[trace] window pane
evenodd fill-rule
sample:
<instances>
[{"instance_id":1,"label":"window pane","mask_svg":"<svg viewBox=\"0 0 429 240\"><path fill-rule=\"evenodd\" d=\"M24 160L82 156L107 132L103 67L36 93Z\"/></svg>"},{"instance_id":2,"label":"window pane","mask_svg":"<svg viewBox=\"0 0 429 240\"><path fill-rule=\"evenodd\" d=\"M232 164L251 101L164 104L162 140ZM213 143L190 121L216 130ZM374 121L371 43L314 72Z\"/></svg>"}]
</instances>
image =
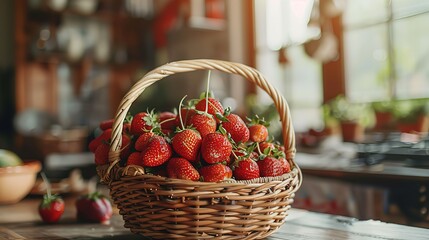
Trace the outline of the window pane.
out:
<instances>
[{"instance_id":1,"label":"window pane","mask_svg":"<svg viewBox=\"0 0 429 240\"><path fill-rule=\"evenodd\" d=\"M411 14L427 11L429 10L429 1L425 0L393 0L392 3L393 16L394 18L406 15L413 15Z\"/></svg>"},{"instance_id":2,"label":"window pane","mask_svg":"<svg viewBox=\"0 0 429 240\"><path fill-rule=\"evenodd\" d=\"M425 14L414 17L395 21L393 25L393 39L395 56L396 74L397 79L396 92L398 98L412 98L429 97L429 34L428 30L429 14Z\"/></svg>"},{"instance_id":3,"label":"window pane","mask_svg":"<svg viewBox=\"0 0 429 240\"><path fill-rule=\"evenodd\" d=\"M389 86L388 82L389 76L389 66L387 46L387 26L383 24L361 29L352 30L344 32L344 44L346 88L347 94L352 101L361 102L383 100L388 98L389 94Z\"/></svg>"},{"instance_id":4,"label":"window pane","mask_svg":"<svg viewBox=\"0 0 429 240\"><path fill-rule=\"evenodd\" d=\"M347 3L346 8L343 15L343 19L346 26L353 25L376 23L388 19L388 0L348 0Z\"/></svg>"},{"instance_id":5,"label":"window pane","mask_svg":"<svg viewBox=\"0 0 429 240\"><path fill-rule=\"evenodd\" d=\"M291 111L292 120L296 131L305 131L312 127L316 128L323 126L321 109L322 99L322 82L321 63L310 58L304 51L302 46L297 44L302 41L301 36L306 29L295 22L289 20L292 15L291 10L292 1L265 1L254 0L255 5L256 47L256 67L277 90L285 97L289 104ZM262 106L272 104L272 101L267 94L258 88L258 106ZM267 9L282 7L282 21L274 21L270 22L268 17L273 11ZM275 50L283 46L287 47L286 52L287 63L283 65L279 63L279 52ZM269 40L268 35L268 29L272 29L278 33L283 33L275 38L276 44ZM313 1L302 1L298 0L293 2L297 4L312 2ZM273 122L271 126L276 125Z\"/></svg>"},{"instance_id":6,"label":"window pane","mask_svg":"<svg viewBox=\"0 0 429 240\"><path fill-rule=\"evenodd\" d=\"M321 63L309 57L304 51L302 45L291 47L287 48L287 55L290 60L290 63L288 69L289 72L287 78L291 78L292 82L285 88L290 88L291 104L305 106L318 106L318 104L322 102L323 98L322 93L322 78L321 80L322 73L322 68Z\"/></svg>"}]
</instances>

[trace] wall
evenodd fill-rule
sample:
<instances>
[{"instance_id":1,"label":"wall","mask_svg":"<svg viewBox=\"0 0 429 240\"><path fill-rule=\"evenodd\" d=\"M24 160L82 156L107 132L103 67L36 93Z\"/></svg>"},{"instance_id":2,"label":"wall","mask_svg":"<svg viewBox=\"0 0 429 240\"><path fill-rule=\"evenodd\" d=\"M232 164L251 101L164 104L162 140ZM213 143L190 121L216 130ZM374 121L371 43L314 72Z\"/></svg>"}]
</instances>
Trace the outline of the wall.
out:
<instances>
[{"instance_id":1,"label":"wall","mask_svg":"<svg viewBox=\"0 0 429 240\"><path fill-rule=\"evenodd\" d=\"M14 105L14 52L14 25L13 19L14 15L13 6L13 0L2 0L0 3L0 30L1 34L0 41L0 148L11 148L13 144L10 136L13 130Z\"/></svg>"}]
</instances>

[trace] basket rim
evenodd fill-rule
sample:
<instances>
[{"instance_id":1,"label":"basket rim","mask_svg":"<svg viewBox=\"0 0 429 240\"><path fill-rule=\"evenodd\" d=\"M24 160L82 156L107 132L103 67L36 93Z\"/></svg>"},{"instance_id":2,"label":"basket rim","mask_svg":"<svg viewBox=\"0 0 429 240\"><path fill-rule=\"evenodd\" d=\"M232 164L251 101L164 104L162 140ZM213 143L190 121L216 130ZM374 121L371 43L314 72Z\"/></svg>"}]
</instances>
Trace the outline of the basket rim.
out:
<instances>
[{"instance_id":1,"label":"basket rim","mask_svg":"<svg viewBox=\"0 0 429 240\"><path fill-rule=\"evenodd\" d=\"M179 185L186 185L194 187L201 187L208 186L216 184L220 186L222 185L235 186L242 186L244 185L252 187L258 187L268 183L278 183L286 181L292 179L297 178L299 182L298 183L298 187L295 189L299 189L302 183L302 172L298 165L294 165L291 169L291 171L280 176L272 177L261 177L249 180L241 180L229 179L219 182L208 182L196 181L172 178L155 175L148 173L144 173L143 167L138 165L127 165L129 166L121 167L118 166L110 171L114 172L114 177L107 180L101 178L101 182L110 184L115 181L120 181L124 178L130 179L135 178L144 178L162 182L166 184ZM107 164L105 165L97 166L97 169L101 174L108 169L109 165Z\"/></svg>"}]
</instances>

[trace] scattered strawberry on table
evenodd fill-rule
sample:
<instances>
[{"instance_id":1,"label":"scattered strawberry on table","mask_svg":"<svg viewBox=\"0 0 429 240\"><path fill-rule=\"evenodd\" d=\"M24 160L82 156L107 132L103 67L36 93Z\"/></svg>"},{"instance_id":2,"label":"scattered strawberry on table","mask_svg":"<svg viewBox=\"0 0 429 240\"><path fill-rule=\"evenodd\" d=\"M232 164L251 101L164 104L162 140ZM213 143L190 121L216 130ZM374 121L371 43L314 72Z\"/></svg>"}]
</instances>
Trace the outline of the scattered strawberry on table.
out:
<instances>
[{"instance_id":1,"label":"scattered strawberry on table","mask_svg":"<svg viewBox=\"0 0 429 240\"><path fill-rule=\"evenodd\" d=\"M257 116L250 118L243 118L237 114L231 112L229 107L224 108L219 100L206 94L207 90L197 99L191 99L184 105L185 96L180 102L178 111L172 112L160 112L150 111L137 113L132 117L130 113L125 120L122 133L121 166L134 165L143 167L146 173L168 177L196 181L217 182L233 178L237 180L249 180L261 177L275 177L290 172L290 166L285 157L284 147L270 139L268 129L269 124ZM99 125L104 132L89 143L89 149L94 152L95 161L97 165L109 164L108 154L110 146L113 120L106 120Z\"/></svg>"},{"instance_id":2,"label":"scattered strawberry on table","mask_svg":"<svg viewBox=\"0 0 429 240\"><path fill-rule=\"evenodd\" d=\"M65 204L63 200L60 196L55 194L51 194L51 190L49 182L43 172L42 175L45 184L47 188L47 192L43 197L43 199L39 206L38 211L40 216L45 223L55 223L59 221L61 217L64 212L65 206Z\"/></svg>"},{"instance_id":3,"label":"scattered strawberry on table","mask_svg":"<svg viewBox=\"0 0 429 240\"><path fill-rule=\"evenodd\" d=\"M77 219L80 221L85 222L103 223L108 223L113 213L111 204L109 200L104 196L98 192L93 192L93 193L82 196L76 200Z\"/></svg>"}]
</instances>

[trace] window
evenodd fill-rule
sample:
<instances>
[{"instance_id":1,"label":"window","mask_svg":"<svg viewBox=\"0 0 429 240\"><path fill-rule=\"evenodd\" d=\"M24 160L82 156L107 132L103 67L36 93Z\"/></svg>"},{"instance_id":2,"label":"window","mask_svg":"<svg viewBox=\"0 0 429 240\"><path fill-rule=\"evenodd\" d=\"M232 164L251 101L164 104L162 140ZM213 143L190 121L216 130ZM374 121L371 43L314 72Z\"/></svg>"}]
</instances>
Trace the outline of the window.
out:
<instances>
[{"instance_id":1,"label":"window","mask_svg":"<svg viewBox=\"0 0 429 240\"><path fill-rule=\"evenodd\" d=\"M429 17L429 1L423 0L365 0L353 1L349 0L343 16L344 32L344 55L346 86L346 92L351 101L362 102L379 101L397 99L429 98L429 33L428 29Z\"/></svg>"},{"instance_id":2,"label":"window","mask_svg":"<svg viewBox=\"0 0 429 240\"><path fill-rule=\"evenodd\" d=\"M309 127L317 128L323 126L321 109L320 108L323 100L322 85L322 64L308 56L305 52L302 44L311 38L318 31L311 31L307 26L307 24L313 4L313 0L293 0L289 1L277 0L264 1L254 0L255 10L256 56L256 66L272 85L278 89L286 99L290 107L294 127L296 131L306 131ZM268 104L273 102L266 93L258 92L260 98L260 102ZM279 55L284 49L287 62L283 64L279 62Z\"/></svg>"}]
</instances>

